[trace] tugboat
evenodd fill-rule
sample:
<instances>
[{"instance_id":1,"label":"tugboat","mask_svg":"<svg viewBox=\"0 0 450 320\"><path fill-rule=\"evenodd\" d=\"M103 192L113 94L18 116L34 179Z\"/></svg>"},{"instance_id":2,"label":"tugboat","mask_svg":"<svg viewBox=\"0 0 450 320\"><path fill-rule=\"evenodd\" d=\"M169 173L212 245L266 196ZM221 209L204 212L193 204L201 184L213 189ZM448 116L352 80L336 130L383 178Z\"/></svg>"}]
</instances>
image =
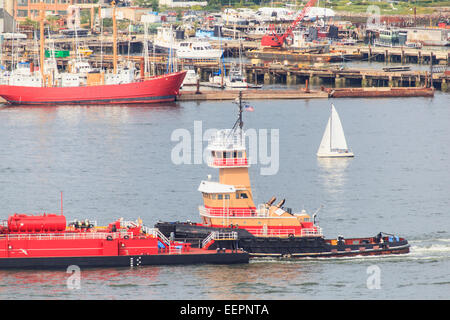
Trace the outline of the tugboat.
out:
<instances>
[{"instance_id":1,"label":"tugboat","mask_svg":"<svg viewBox=\"0 0 450 320\"><path fill-rule=\"evenodd\" d=\"M197 264L201 263L222 264L247 263L249 258L247 253L237 250L236 245L227 243L237 241L237 232L219 233L213 233L206 241L203 249L192 248L190 243L182 242L169 239L155 229L144 226L140 220L133 222L120 219L104 227L98 226L89 220L75 221L66 225L66 217L61 214L42 214L38 215L14 214L0 224L0 269L52 269L66 268L71 265L76 265L81 268L88 267L129 267L151 265L182 264ZM213 242L219 250L206 250ZM226 247L235 249L221 249Z\"/></svg>"},{"instance_id":2,"label":"tugboat","mask_svg":"<svg viewBox=\"0 0 450 320\"><path fill-rule=\"evenodd\" d=\"M209 179L200 183L198 190L202 193L204 205L199 207L199 211L201 219L201 223L185 222L159 222L154 226L167 236L171 235L176 239L184 239L201 248L203 239L213 232L238 232L238 246L249 253L251 257L273 256L278 257L336 257L364 255L400 254L409 252L409 245L407 240L394 235L380 233L376 236L361 238L345 238L340 236L336 239L325 239L321 229L316 222L317 211L311 216L304 210L294 213L291 208L284 207L285 198L277 203L275 197L257 207L254 203L248 170L250 164L247 157L242 117L242 92L239 96L239 117L232 129L219 130L210 141L208 147L209 158L208 163L210 167L219 169L219 182L214 182ZM209 247L214 249L214 244Z\"/></svg>"}]
</instances>

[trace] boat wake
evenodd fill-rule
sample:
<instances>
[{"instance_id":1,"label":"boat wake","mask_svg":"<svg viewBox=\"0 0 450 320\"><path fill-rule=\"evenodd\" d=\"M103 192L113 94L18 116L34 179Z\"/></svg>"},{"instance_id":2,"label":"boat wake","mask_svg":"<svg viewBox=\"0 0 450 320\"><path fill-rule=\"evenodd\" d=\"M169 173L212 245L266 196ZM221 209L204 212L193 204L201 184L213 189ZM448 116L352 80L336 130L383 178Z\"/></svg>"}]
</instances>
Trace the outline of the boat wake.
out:
<instances>
[{"instance_id":1,"label":"boat wake","mask_svg":"<svg viewBox=\"0 0 450 320\"><path fill-rule=\"evenodd\" d=\"M375 261L398 262L414 260L443 260L450 259L450 239L444 238L436 238L438 239L416 240L409 241L410 245L410 252L406 254L385 255L367 256L335 257L331 258L321 257L315 258L311 257L305 258L292 258L260 257L251 259L251 263L294 263L317 262L343 262L347 261L356 262Z\"/></svg>"}]
</instances>

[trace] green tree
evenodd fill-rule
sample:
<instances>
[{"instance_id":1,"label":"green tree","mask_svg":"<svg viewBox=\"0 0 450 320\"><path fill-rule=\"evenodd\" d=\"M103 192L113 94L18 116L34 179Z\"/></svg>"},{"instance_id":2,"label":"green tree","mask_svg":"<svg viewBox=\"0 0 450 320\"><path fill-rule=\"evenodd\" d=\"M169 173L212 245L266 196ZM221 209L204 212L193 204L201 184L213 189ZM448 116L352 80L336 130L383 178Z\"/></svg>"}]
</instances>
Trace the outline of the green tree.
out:
<instances>
[{"instance_id":1,"label":"green tree","mask_svg":"<svg viewBox=\"0 0 450 320\"><path fill-rule=\"evenodd\" d=\"M220 10L222 5L223 4L219 1L221 0L208 0L208 3L206 7L204 8L207 10Z\"/></svg>"}]
</instances>

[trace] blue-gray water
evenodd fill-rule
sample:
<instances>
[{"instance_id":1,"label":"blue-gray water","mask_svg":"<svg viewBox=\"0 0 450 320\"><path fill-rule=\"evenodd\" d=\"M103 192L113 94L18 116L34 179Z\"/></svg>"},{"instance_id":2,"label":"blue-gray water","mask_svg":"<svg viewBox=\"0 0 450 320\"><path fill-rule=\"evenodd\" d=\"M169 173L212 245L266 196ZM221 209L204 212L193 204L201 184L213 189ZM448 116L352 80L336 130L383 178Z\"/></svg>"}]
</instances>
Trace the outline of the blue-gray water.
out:
<instances>
[{"instance_id":1,"label":"blue-gray water","mask_svg":"<svg viewBox=\"0 0 450 320\"><path fill-rule=\"evenodd\" d=\"M374 235L380 231L395 233L408 239L412 245L410 255L336 259L283 260L254 260L249 265L229 266L184 266L81 270L80 289L69 290L66 284L69 275L63 271L0 271L0 299L393 299L448 299L450 290L450 182L450 95L438 92L434 98L251 101L256 111L244 113L245 128L279 129L279 172L275 175L261 176L259 164L250 168L254 195L257 203L265 202L273 196L287 199L286 205L297 210L305 209L311 213L324 204L318 216L326 237L333 238L340 234L347 237ZM0 108L0 187L1 215L4 220L11 213L60 212L60 190L64 196L64 213L68 220L86 217L105 224L119 217L133 220L140 216L150 227L158 220L198 220L197 206L202 202L197 186L209 173L216 179L219 172L204 165L174 165L170 154L176 143L169 138L175 129L184 128L193 133L194 121L202 121L203 131L209 128L230 128L236 119L236 106L229 102L182 102L169 105L29 108ZM340 115L348 142L356 156L350 160L318 161L316 154L330 111L330 102L334 103ZM368 267L375 265L380 269L381 289L367 289Z\"/></svg>"}]
</instances>

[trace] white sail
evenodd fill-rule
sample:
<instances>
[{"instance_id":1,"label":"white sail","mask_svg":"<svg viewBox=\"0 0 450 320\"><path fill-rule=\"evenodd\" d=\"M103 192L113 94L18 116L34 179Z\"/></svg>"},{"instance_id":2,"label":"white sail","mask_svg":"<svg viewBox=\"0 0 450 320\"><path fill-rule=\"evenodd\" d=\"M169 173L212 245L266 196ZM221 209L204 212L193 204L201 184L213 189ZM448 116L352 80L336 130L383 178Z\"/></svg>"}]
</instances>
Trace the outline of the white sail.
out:
<instances>
[{"instance_id":1,"label":"white sail","mask_svg":"<svg viewBox=\"0 0 450 320\"><path fill-rule=\"evenodd\" d=\"M324 133L319 147L318 154L327 154L331 151L330 138L330 126L331 116L328 120L328 122Z\"/></svg>"},{"instance_id":2,"label":"white sail","mask_svg":"<svg viewBox=\"0 0 450 320\"><path fill-rule=\"evenodd\" d=\"M339 116L334 106L333 104L330 118L331 120L331 150L337 149L342 150L347 150L348 148L343 129Z\"/></svg>"},{"instance_id":3,"label":"white sail","mask_svg":"<svg viewBox=\"0 0 450 320\"><path fill-rule=\"evenodd\" d=\"M330 116L317 153L317 156L322 157L352 157L353 153L349 152L343 129L339 116L333 104Z\"/></svg>"}]
</instances>

